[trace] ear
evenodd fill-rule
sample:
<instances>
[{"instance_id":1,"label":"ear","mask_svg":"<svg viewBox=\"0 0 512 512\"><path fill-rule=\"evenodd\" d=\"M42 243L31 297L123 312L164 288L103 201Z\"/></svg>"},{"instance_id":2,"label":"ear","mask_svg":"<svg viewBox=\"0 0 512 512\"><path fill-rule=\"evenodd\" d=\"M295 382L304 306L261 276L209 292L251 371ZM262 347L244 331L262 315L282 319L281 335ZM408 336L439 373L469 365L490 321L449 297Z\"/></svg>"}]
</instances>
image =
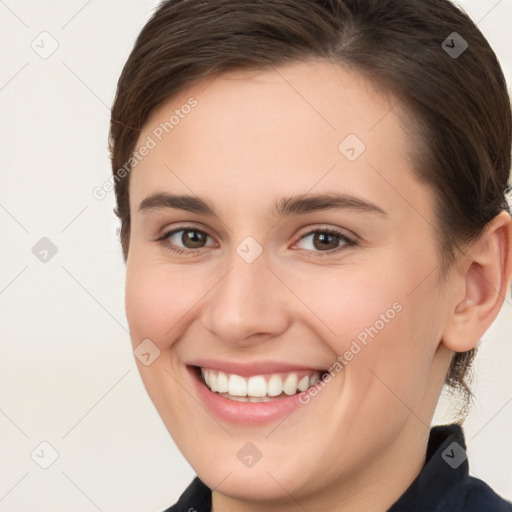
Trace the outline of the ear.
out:
<instances>
[{"instance_id":1,"label":"ear","mask_svg":"<svg viewBox=\"0 0 512 512\"><path fill-rule=\"evenodd\" d=\"M475 347L497 316L509 292L509 285L512 275L512 220L508 212L504 211L491 220L482 235L474 244L468 248L467 252L456 265L452 278L451 289L455 290L442 339L443 345L456 352L465 352Z\"/></svg>"}]
</instances>

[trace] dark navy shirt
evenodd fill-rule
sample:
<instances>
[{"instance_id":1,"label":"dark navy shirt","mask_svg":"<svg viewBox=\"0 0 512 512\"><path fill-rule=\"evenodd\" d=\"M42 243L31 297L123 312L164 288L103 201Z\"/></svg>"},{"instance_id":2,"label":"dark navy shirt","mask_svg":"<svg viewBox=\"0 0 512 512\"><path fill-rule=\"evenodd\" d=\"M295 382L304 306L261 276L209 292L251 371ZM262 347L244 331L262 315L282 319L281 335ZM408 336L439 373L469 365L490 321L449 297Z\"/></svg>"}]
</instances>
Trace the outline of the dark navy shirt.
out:
<instances>
[{"instance_id":1,"label":"dark navy shirt","mask_svg":"<svg viewBox=\"0 0 512 512\"><path fill-rule=\"evenodd\" d=\"M512 504L499 496L484 482L468 475L469 468L466 456L466 447L463 430L459 424L434 426L430 432L425 464L421 473L398 500L391 507L387 512L512 512ZM182 495L177 503L164 512L211 512L211 491L197 476Z\"/></svg>"}]
</instances>

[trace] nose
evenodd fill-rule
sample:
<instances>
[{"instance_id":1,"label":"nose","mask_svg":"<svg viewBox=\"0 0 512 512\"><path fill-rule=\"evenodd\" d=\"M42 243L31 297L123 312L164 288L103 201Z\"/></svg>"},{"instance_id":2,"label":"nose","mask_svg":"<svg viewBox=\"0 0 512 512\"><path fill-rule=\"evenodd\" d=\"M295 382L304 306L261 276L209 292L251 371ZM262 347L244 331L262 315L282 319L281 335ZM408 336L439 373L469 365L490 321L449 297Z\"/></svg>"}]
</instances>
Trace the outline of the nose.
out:
<instances>
[{"instance_id":1,"label":"nose","mask_svg":"<svg viewBox=\"0 0 512 512\"><path fill-rule=\"evenodd\" d=\"M254 262L248 263L235 253L230 260L229 271L211 291L207 305L202 310L202 326L226 344L239 348L269 339L284 333L291 323L291 316L286 303L290 298L286 296L286 289L278 280L275 275L268 267L264 253Z\"/></svg>"}]
</instances>

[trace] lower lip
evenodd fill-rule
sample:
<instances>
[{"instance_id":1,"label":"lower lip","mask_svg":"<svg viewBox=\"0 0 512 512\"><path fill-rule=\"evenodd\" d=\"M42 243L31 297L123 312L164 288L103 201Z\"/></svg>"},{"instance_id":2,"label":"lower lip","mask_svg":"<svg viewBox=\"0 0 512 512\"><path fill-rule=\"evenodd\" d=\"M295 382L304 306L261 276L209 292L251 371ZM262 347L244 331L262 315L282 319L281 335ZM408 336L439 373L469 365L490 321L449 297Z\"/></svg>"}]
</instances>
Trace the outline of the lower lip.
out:
<instances>
[{"instance_id":1,"label":"lower lip","mask_svg":"<svg viewBox=\"0 0 512 512\"><path fill-rule=\"evenodd\" d=\"M288 415L298 408L303 407L298 398L300 394L296 394L288 397L274 399L268 402L260 402L256 403L235 401L221 396L217 393L212 392L200 379L196 370L192 367L188 367L200 399L207 409L216 417L220 419L231 423L247 425L248 424L255 425L268 423Z\"/></svg>"}]
</instances>

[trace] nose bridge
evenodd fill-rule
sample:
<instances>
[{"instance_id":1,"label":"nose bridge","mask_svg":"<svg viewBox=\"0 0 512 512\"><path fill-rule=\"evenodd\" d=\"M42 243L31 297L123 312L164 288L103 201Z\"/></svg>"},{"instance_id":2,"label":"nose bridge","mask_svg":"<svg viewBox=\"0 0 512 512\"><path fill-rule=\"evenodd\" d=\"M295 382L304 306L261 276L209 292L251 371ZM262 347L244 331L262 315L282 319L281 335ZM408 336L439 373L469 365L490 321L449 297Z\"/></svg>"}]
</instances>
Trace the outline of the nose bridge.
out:
<instances>
[{"instance_id":1,"label":"nose bridge","mask_svg":"<svg viewBox=\"0 0 512 512\"><path fill-rule=\"evenodd\" d=\"M288 324L288 313L281 298L282 289L272 280L273 276L267 265L267 259L263 250L255 257L254 248L248 240L247 245L243 243L232 254L228 262L229 270L213 289L207 306L203 312L203 326L226 343L242 343L255 334L271 336L283 332Z\"/></svg>"}]
</instances>

